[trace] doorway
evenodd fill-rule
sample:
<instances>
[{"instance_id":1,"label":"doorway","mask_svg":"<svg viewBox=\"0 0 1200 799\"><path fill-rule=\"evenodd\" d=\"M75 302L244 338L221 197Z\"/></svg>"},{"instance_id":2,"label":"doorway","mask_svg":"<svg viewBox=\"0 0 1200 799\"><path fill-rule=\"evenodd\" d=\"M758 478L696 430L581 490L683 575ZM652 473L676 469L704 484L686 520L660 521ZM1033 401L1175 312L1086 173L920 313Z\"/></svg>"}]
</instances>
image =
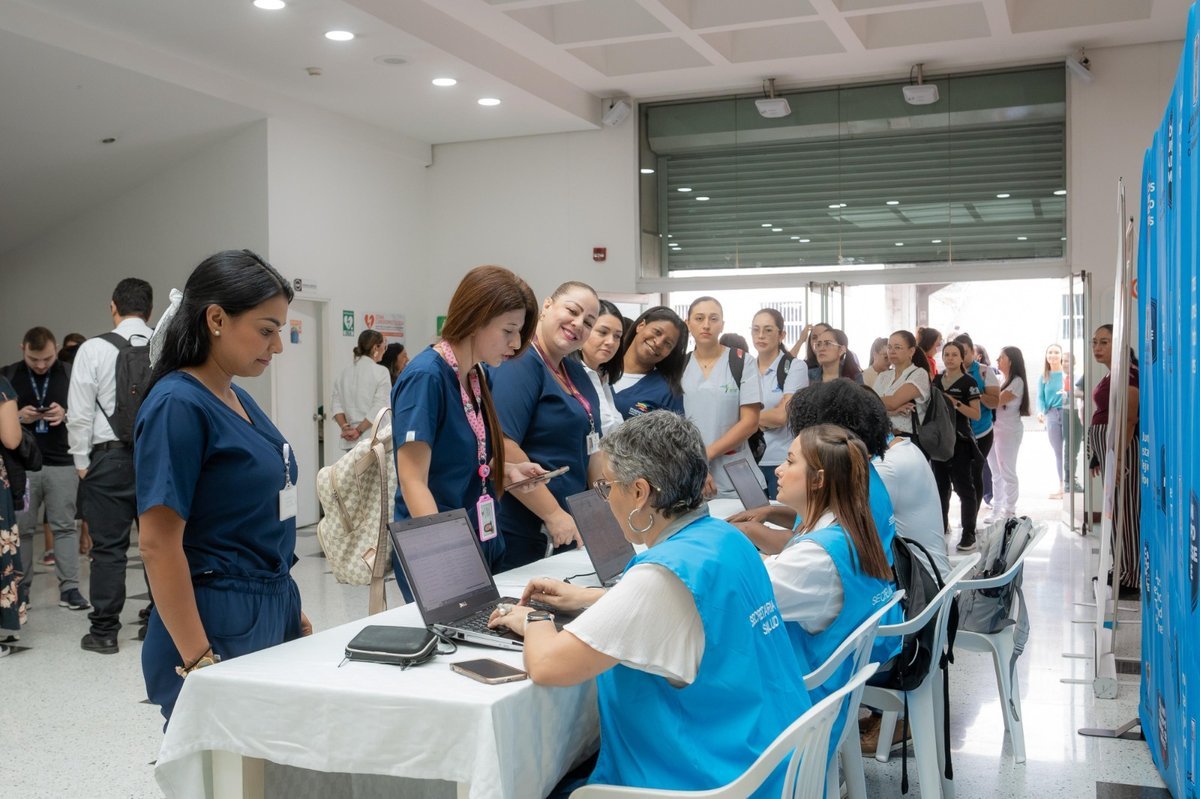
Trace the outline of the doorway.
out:
<instances>
[{"instance_id":1,"label":"doorway","mask_svg":"<svg viewBox=\"0 0 1200 799\"><path fill-rule=\"evenodd\" d=\"M283 351L274 366L275 423L292 446L298 465L298 495L297 528L315 524L319 518L319 506L315 482L316 474L323 464L320 442L321 410L324 394L324 325L327 302L298 298L291 303L283 333Z\"/></svg>"}]
</instances>

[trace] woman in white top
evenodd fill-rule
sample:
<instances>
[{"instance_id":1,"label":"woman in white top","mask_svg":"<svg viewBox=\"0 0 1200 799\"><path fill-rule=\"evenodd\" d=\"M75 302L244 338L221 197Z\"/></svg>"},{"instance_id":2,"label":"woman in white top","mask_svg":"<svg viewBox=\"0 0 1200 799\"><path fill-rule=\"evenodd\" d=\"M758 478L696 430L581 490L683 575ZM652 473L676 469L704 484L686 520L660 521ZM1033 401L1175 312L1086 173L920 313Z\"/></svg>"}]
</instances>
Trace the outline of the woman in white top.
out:
<instances>
[{"instance_id":1,"label":"woman in white top","mask_svg":"<svg viewBox=\"0 0 1200 799\"><path fill-rule=\"evenodd\" d=\"M930 379L926 355L918 349L915 336L907 330L897 330L889 337L887 349L889 362L893 365L892 371L880 374L873 387L884 403L896 435L912 438L913 434L912 411L916 411L918 418L923 418L930 396Z\"/></svg>"},{"instance_id":2,"label":"woman in white top","mask_svg":"<svg viewBox=\"0 0 1200 799\"><path fill-rule=\"evenodd\" d=\"M710 480L706 485L706 494L731 498L737 495L723 467L726 463L741 459L754 460L747 441L758 427L762 402L760 385L754 365L748 355L742 354L739 379L735 374L737 353L719 345L719 339L724 327L722 306L714 297L703 296L692 302L688 313L687 324L695 343L682 377L685 414L699 428L705 444L710 466ZM759 472L759 483L765 490L765 480Z\"/></svg>"},{"instance_id":3,"label":"woman in white top","mask_svg":"<svg viewBox=\"0 0 1200 799\"><path fill-rule=\"evenodd\" d=\"M888 339L883 337L877 337L872 344L870 352L870 362L867 368L862 371L863 383L868 387L873 388L876 381L880 375L888 371L890 367L887 352Z\"/></svg>"},{"instance_id":4,"label":"woman in white top","mask_svg":"<svg viewBox=\"0 0 1200 799\"><path fill-rule=\"evenodd\" d=\"M1028 416L1030 407L1024 358L1020 348L1009 346L1002 349L997 359L997 363L1004 377L1000 390L999 404L995 413L993 446L988 455L988 461L992 471L993 519L1005 518L1014 515L1019 492L1017 469L1017 458L1024 431L1022 417Z\"/></svg>"},{"instance_id":5,"label":"woman in white top","mask_svg":"<svg viewBox=\"0 0 1200 799\"><path fill-rule=\"evenodd\" d=\"M787 430L788 407L793 394L808 385L807 371L804 363L788 353L783 344L785 323L781 313L775 308L764 308L752 318L751 338L757 354L757 362L763 408L759 416L759 426L763 433L764 449L759 465L767 485L767 494L770 499L775 499L777 490L776 467L784 461L791 440Z\"/></svg>"},{"instance_id":6,"label":"woman in white top","mask_svg":"<svg viewBox=\"0 0 1200 799\"><path fill-rule=\"evenodd\" d=\"M341 430L341 448L348 451L365 431L369 430L378 411L390 405L391 378L387 369L378 363L387 348L381 332L367 329L359 335L352 364L345 368L333 386L332 403L333 418Z\"/></svg>"},{"instance_id":7,"label":"woman in white top","mask_svg":"<svg viewBox=\"0 0 1200 799\"><path fill-rule=\"evenodd\" d=\"M600 311L591 334L578 353L600 401L601 430L605 436L620 425L624 419L616 406L612 385L622 377L623 361L622 341L623 337L623 317L614 304L602 298L599 302Z\"/></svg>"}]
</instances>

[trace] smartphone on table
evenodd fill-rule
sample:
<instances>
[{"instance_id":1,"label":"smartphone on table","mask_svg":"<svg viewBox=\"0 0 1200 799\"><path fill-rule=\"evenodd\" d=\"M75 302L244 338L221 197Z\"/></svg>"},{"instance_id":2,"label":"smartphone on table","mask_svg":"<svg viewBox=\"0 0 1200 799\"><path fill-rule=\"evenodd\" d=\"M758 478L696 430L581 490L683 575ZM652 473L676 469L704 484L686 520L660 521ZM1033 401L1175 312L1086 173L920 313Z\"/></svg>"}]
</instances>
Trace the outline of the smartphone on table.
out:
<instances>
[{"instance_id":1,"label":"smartphone on table","mask_svg":"<svg viewBox=\"0 0 1200 799\"><path fill-rule=\"evenodd\" d=\"M525 671L493 659L478 659L449 664L451 669L458 673L485 684L500 684L527 679L528 675Z\"/></svg>"}]
</instances>

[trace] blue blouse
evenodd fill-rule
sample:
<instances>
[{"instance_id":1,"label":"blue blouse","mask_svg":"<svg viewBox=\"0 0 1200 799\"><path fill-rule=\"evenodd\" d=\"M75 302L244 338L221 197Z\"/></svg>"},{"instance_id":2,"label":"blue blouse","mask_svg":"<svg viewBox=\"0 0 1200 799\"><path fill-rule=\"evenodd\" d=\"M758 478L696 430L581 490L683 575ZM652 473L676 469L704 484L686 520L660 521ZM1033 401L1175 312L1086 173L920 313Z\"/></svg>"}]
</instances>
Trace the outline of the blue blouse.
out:
<instances>
[{"instance_id":1,"label":"blue blouse","mask_svg":"<svg viewBox=\"0 0 1200 799\"><path fill-rule=\"evenodd\" d=\"M192 576L205 572L242 577L270 578L286 576L295 560L296 520L279 521L279 493L286 485L283 451L286 440L248 394L236 385L232 387L251 422L247 422L190 374L177 370L156 382L142 404L136 420L134 449L138 510L140 514L159 505L169 507L185 520L183 546ZM286 477L295 485L299 471L294 457L289 455Z\"/></svg>"}]
</instances>

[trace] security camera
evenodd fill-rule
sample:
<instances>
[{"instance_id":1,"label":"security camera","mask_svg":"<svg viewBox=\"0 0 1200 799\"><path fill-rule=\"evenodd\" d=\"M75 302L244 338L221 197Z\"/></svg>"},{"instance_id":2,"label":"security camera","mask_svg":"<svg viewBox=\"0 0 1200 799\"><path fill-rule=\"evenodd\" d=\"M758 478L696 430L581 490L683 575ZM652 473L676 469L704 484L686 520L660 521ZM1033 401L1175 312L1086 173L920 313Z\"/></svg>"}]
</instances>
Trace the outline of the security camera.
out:
<instances>
[{"instance_id":1,"label":"security camera","mask_svg":"<svg viewBox=\"0 0 1200 799\"><path fill-rule=\"evenodd\" d=\"M629 115L632 109L630 103L623 99L610 99L605 100L601 120L604 125L610 127L615 127L625 120Z\"/></svg>"}]
</instances>

